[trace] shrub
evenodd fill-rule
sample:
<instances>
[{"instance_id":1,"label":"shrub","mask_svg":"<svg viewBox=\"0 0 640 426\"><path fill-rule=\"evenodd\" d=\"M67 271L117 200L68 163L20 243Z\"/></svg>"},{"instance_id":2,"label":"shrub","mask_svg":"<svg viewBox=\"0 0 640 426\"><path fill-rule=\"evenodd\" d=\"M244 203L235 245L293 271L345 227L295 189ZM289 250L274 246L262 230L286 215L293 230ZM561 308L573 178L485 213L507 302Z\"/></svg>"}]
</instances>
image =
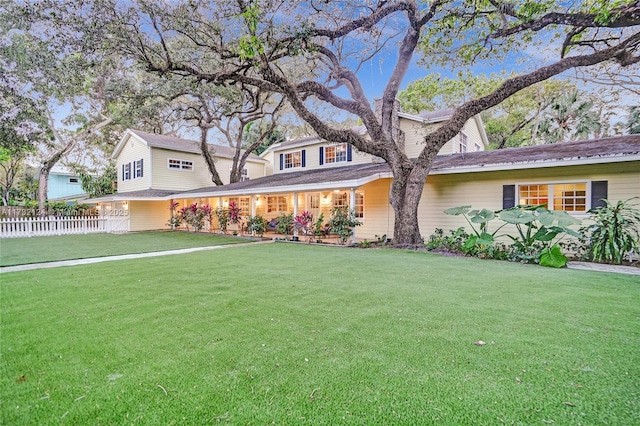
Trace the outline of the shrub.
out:
<instances>
[{"instance_id":1,"label":"shrub","mask_svg":"<svg viewBox=\"0 0 640 426\"><path fill-rule=\"evenodd\" d=\"M363 224L355 219L355 215L353 211L349 211L347 207L336 207L332 209L332 216L329 222L330 228L332 232L338 235L340 243L342 244L346 243L347 239L353 235L353 227Z\"/></svg>"},{"instance_id":2,"label":"shrub","mask_svg":"<svg viewBox=\"0 0 640 426\"><path fill-rule=\"evenodd\" d=\"M277 232L286 236L292 234L293 230L293 221L294 223L293 213L287 214L282 213L278 218L276 226L276 230Z\"/></svg>"},{"instance_id":3,"label":"shrub","mask_svg":"<svg viewBox=\"0 0 640 426\"><path fill-rule=\"evenodd\" d=\"M629 203L630 200L618 201L615 205L608 200L604 200L605 206L589 210L590 218L596 223L583 229L590 240L590 256L593 261L618 264L622 263L623 258L628 254L631 258L631 253L639 251L640 237L640 211L634 205Z\"/></svg>"},{"instance_id":4,"label":"shrub","mask_svg":"<svg viewBox=\"0 0 640 426\"><path fill-rule=\"evenodd\" d=\"M260 214L255 216L249 216L247 219L247 228L248 232L254 233L259 236L262 236L266 230L267 226L267 222Z\"/></svg>"}]
</instances>

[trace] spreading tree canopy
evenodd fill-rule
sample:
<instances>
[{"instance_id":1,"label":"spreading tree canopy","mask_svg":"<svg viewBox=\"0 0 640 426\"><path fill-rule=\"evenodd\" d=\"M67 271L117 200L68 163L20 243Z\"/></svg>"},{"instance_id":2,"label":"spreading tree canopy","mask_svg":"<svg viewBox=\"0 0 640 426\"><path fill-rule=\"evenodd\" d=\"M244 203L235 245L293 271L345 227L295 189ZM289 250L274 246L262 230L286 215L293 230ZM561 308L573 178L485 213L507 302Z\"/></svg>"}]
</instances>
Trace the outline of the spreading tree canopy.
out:
<instances>
[{"instance_id":1,"label":"spreading tree canopy","mask_svg":"<svg viewBox=\"0 0 640 426\"><path fill-rule=\"evenodd\" d=\"M233 1L189 1L173 5L167 2L96 0L67 4L55 3L55 17L48 3L39 4L39 12L56 20L77 25L71 34L83 37L103 49L113 49L142 64L148 71L221 86L238 85L252 86L282 96L299 116L325 140L349 143L360 150L385 159L394 175L389 199L395 212L394 243L413 246L422 242L417 217L418 205L433 159L444 144L458 133L468 119L498 104L523 89L575 68L605 65L621 68L636 66L640 58L640 4L634 0L533 1L529 0L436 0L428 2L414 0L282 1L239 0ZM449 120L436 131L425 136L423 150L417 159L409 159L397 141L403 136L394 131L393 120L396 98L410 66L419 53L425 63L454 67L481 61L506 61L516 52L544 49L556 52L543 60L528 61L517 75L510 76L489 93L469 100L457 107ZM357 74L366 62L388 51L384 60L393 65L388 80L378 82L383 88L379 111L375 111ZM346 115L358 117L368 131L366 135L333 126L315 112L310 101L319 101Z\"/></svg>"}]
</instances>

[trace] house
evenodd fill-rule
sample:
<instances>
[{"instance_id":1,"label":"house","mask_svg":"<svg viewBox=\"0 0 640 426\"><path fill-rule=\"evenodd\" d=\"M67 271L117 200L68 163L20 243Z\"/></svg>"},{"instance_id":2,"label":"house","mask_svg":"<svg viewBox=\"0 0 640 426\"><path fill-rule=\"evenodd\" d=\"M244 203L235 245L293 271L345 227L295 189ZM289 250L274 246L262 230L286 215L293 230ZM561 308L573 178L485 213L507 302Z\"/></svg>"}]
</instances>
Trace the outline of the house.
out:
<instances>
[{"instance_id":1,"label":"house","mask_svg":"<svg viewBox=\"0 0 640 426\"><path fill-rule=\"evenodd\" d=\"M173 149L154 147L170 151L160 160L147 160L152 166L142 172L150 174L148 187L128 187L119 179L119 194L96 200L107 209L127 208L131 230L164 229L170 216L169 203L174 199L182 207L194 203L224 206L234 202L241 207L245 216L258 214L268 219L290 212L310 211L316 218L322 213L327 220L333 207L349 206L363 225L355 229L357 239L373 239L377 236L393 236L394 212L389 203L389 193L392 177L389 167L380 159L346 145L332 143L313 136L280 143L271 147L261 156L264 177L249 173L249 180L223 186L199 185L201 178L186 180L169 188L167 179L169 158L184 159L197 166L197 154L187 158L188 151L178 151L178 141L166 141ZM444 209L464 205L497 210L517 204L549 203L550 208L564 210L581 218L603 198L622 200L640 196L640 135L624 136L584 141L492 151L485 151L487 141L480 117L474 117L467 122L461 132L444 146L436 159L426 182L419 209L420 233L426 237L437 228L452 229L466 225L464 218L443 214ZM398 128L404 136L400 140L409 156L416 157L420 153L423 136L448 118L449 110L421 115L398 114ZM126 164L135 158L121 149L117 154L118 164ZM153 148L152 136L145 135L146 145ZM139 131L129 131L129 135L140 135ZM133 143L144 143L136 138Z\"/></svg>"},{"instance_id":2,"label":"house","mask_svg":"<svg viewBox=\"0 0 640 426\"><path fill-rule=\"evenodd\" d=\"M84 197L86 194L82 188L79 176L68 167L57 164L52 169L49 174L47 193L47 199L50 201L75 199ZM41 172L38 169L38 174Z\"/></svg>"}]
</instances>

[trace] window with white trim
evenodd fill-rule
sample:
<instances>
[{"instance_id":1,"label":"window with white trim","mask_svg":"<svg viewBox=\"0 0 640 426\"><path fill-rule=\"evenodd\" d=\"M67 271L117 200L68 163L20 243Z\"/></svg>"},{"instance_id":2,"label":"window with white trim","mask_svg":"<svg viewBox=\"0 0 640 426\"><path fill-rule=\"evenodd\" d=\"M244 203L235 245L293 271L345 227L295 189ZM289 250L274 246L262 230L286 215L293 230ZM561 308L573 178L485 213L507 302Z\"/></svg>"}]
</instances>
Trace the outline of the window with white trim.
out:
<instances>
[{"instance_id":1,"label":"window with white trim","mask_svg":"<svg viewBox=\"0 0 640 426\"><path fill-rule=\"evenodd\" d=\"M347 143L342 143L344 144L331 145L324 147L324 162L329 164L330 163L347 162Z\"/></svg>"},{"instance_id":2,"label":"window with white trim","mask_svg":"<svg viewBox=\"0 0 640 426\"><path fill-rule=\"evenodd\" d=\"M360 192L356 192L355 197L355 204L354 208L355 218L361 219L364 218L364 193Z\"/></svg>"},{"instance_id":3,"label":"window with white trim","mask_svg":"<svg viewBox=\"0 0 640 426\"><path fill-rule=\"evenodd\" d=\"M194 167L194 165L192 161L176 159L170 159L172 158L168 159L168 167L169 169L178 170L182 170L193 171Z\"/></svg>"},{"instance_id":4,"label":"window with white trim","mask_svg":"<svg viewBox=\"0 0 640 426\"><path fill-rule=\"evenodd\" d=\"M311 195L309 198L310 206L308 206L312 209L319 209L320 207L320 196L318 195Z\"/></svg>"},{"instance_id":5,"label":"window with white trim","mask_svg":"<svg viewBox=\"0 0 640 426\"><path fill-rule=\"evenodd\" d=\"M518 185L518 203L521 205L534 205L547 204L547 208L554 210L560 210L568 212L586 212L588 208L587 182L578 182L576 183L546 184L522 184Z\"/></svg>"},{"instance_id":6,"label":"window with white trim","mask_svg":"<svg viewBox=\"0 0 640 426\"><path fill-rule=\"evenodd\" d=\"M236 206L240 208L245 215L246 213L250 212L250 198L248 197L231 197L233 198L229 198L229 204L231 204L231 202L235 202Z\"/></svg>"},{"instance_id":7,"label":"window with white trim","mask_svg":"<svg viewBox=\"0 0 640 426\"><path fill-rule=\"evenodd\" d=\"M247 168L243 168L241 172L240 181L248 181L249 179L248 173L248 169Z\"/></svg>"},{"instance_id":8,"label":"window with white trim","mask_svg":"<svg viewBox=\"0 0 640 426\"><path fill-rule=\"evenodd\" d=\"M131 163L125 163L127 164L123 164L123 168L122 177L123 180L131 180Z\"/></svg>"},{"instance_id":9,"label":"window with white trim","mask_svg":"<svg viewBox=\"0 0 640 426\"><path fill-rule=\"evenodd\" d=\"M459 137L458 152L462 153L466 153L468 150L468 137L465 133L461 131L459 134Z\"/></svg>"},{"instance_id":10,"label":"window with white trim","mask_svg":"<svg viewBox=\"0 0 640 426\"><path fill-rule=\"evenodd\" d=\"M334 208L339 207L348 207L349 205L349 194L345 192L342 192L338 193L334 193L333 196L333 206Z\"/></svg>"},{"instance_id":11,"label":"window with white trim","mask_svg":"<svg viewBox=\"0 0 640 426\"><path fill-rule=\"evenodd\" d=\"M134 162L134 173L133 178L138 178L143 177L143 160L141 159L139 160Z\"/></svg>"},{"instance_id":12,"label":"window with white trim","mask_svg":"<svg viewBox=\"0 0 640 426\"><path fill-rule=\"evenodd\" d=\"M294 151L296 152L285 153L284 156L284 168L286 169L293 168L302 167L302 151Z\"/></svg>"},{"instance_id":13,"label":"window with white trim","mask_svg":"<svg viewBox=\"0 0 640 426\"><path fill-rule=\"evenodd\" d=\"M287 212L288 208L287 197L285 196L267 196L267 212Z\"/></svg>"}]
</instances>

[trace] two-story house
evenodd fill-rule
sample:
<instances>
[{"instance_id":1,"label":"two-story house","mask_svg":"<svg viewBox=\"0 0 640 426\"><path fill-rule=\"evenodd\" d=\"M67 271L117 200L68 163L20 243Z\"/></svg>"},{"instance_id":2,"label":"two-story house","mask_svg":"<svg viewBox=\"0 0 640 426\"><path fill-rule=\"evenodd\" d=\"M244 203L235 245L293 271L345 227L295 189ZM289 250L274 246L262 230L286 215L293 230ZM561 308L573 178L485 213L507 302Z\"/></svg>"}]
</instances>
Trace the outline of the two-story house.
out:
<instances>
[{"instance_id":1,"label":"two-story house","mask_svg":"<svg viewBox=\"0 0 640 426\"><path fill-rule=\"evenodd\" d=\"M98 200L106 209L123 208L122 202L127 205L131 230L164 229L170 216L169 203L175 201L184 206L196 203L224 207L234 202L240 206L244 216L258 214L270 220L284 213L310 211L316 219L321 213L327 221L333 207L348 206L362 223L356 230L356 239L372 239L382 235L393 236L394 212L389 203L390 186L393 178L389 168L383 160L344 144L334 143L315 137L306 137L273 145L253 162L262 164L262 178L248 171L249 180L223 186L201 185L195 174L183 173L184 181L171 187L155 186L155 182L168 182L169 159L190 161L197 168L198 154L189 157L175 149L159 148L170 150L160 161L150 158L141 163L142 174L150 173L148 188L122 186L119 175L119 194ZM487 140L480 117L476 116L467 122L461 132L444 146L436 159L426 182L419 209L420 234L427 236L436 228L453 229L466 224L461 217L449 216L442 212L447 208L464 205L497 210L517 204L533 204L548 203L551 208L564 210L581 217L604 197L619 201L640 195L640 135L491 151L485 151ZM398 127L402 133L401 143L410 158L416 158L422 150L424 136L449 118L451 111L439 111L422 115L398 114ZM119 167L134 160L135 156L123 155L123 149L117 155ZM148 160L152 167L147 171L143 162ZM142 132L128 131L134 135Z\"/></svg>"}]
</instances>

